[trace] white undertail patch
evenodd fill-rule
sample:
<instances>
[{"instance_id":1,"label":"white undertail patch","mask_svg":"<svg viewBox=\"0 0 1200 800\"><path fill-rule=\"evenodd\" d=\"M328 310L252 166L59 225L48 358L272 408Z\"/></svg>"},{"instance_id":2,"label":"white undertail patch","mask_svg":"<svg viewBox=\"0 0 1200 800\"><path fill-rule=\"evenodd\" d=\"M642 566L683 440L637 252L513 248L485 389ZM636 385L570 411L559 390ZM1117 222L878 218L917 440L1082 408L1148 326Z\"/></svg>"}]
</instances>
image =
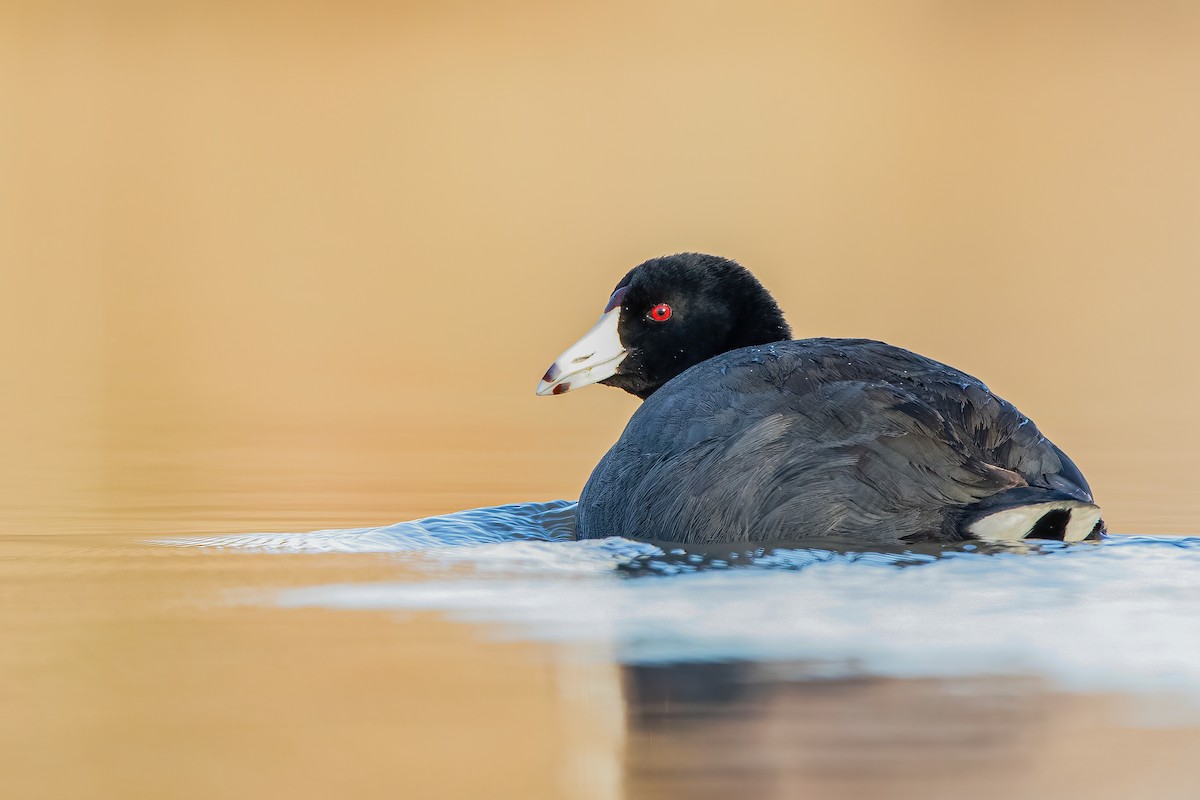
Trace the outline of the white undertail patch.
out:
<instances>
[{"instance_id":1,"label":"white undertail patch","mask_svg":"<svg viewBox=\"0 0 1200 800\"><path fill-rule=\"evenodd\" d=\"M968 532L983 540L1016 541L1025 539L1033 530L1034 526L1047 514L1054 511L1065 511L1069 513L1069 519L1066 526L1063 541L1070 542L1082 541L1090 534L1100 520L1101 510L1097 506L1079 501L1051 501L1001 510L981 518L968 526Z\"/></svg>"}]
</instances>

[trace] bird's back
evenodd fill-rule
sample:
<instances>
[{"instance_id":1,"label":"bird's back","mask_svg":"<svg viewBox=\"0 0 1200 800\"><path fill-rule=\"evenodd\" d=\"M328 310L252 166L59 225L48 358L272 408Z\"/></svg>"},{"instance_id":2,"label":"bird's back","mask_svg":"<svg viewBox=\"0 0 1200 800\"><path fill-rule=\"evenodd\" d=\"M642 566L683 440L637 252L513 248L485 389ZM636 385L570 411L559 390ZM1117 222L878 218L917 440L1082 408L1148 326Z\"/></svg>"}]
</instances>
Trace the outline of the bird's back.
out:
<instances>
[{"instance_id":1,"label":"bird's back","mask_svg":"<svg viewBox=\"0 0 1200 800\"><path fill-rule=\"evenodd\" d=\"M733 350L695 365L660 388L633 415L620 439L595 468L580 499L577 529L585 539L615 535L674 542L792 541L823 537L874 543L918 540L951 541L967 537L969 525L992 506L1051 499L1091 504L1091 491L1076 466L1015 408L970 375L905 350L871 340L808 339Z\"/></svg>"}]
</instances>

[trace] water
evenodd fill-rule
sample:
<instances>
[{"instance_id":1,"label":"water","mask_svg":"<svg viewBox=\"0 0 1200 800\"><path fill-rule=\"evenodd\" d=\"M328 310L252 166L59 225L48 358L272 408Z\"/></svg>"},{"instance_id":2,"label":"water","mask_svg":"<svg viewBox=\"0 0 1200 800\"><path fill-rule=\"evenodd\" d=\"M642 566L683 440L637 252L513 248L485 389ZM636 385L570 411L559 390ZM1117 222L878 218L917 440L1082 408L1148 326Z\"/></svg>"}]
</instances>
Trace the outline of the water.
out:
<instances>
[{"instance_id":1,"label":"water","mask_svg":"<svg viewBox=\"0 0 1200 800\"><path fill-rule=\"evenodd\" d=\"M555 501L481 508L371 528L331 529L304 533L174 537L155 543L159 551L219 560L240 556L297 563L337 556L382 567L384 574L266 588L251 581L227 587L219 600L228 609L262 609L291 614L332 614L331 625L383 616L399 646L427 647L407 630L432 619L469 629L490 655L464 655L457 684L428 696L429 672L401 694L419 707L430 700L444 714L466 713L480 725L481 696L468 705L460 693L496 680L495 648L530 646L545 650L555 689L556 795L591 798L774 796L1051 797L1083 791L1094 797L1187 797L1197 786L1187 754L1200 747L1200 537L1110 536L1101 544L1036 543L994 549L974 545L873 553L806 547L692 551L623 539L572 540L573 502ZM505 762L526 748L488 750Z\"/></svg>"},{"instance_id":2,"label":"water","mask_svg":"<svg viewBox=\"0 0 1200 800\"><path fill-rule=\"evenodd\" d=\"M452 575L431 580L333 584L290 589L259 599L283 606L354 610L435 611L482 627L493 635L580 646L630 665L660 665L684 662L795 662L811 677L957 678L1003 674L1033 676L1063 691L1175 695L1200 710L1200 537L1109 536L1102 544L1040 543L982 553L977 546L885 553L787 547L697 554L623 539L571 541L574 503L562 501L483 508L375 528L174 540L176 546L281 552L402 554L420 569Z\"/></svg>"},{"instance_id":3,"label":"water","mask_svg":"<svg viewBox=\"0 0 1200 800\"><path fill-rule=\"evenodd\" d=\"M231 609L256 608L357 620L384 613L398 640L420 644L401 632L431 616L465 627L491 648L525 644L549 649L559 712L553 727L563 746L555 760L556 794L572 798L778 796L1047 798L1084 791L1095 797L1189 797L1197 785L1186 755L1200 746L1200 537L1109 536L1100 544L1041 543L992 548L970 545L879 553L802 547L695 551L621 539L573 541L571 501L484 507L385 526L296 533L177 537L157 542L160 549L222 559L245 553L268 559L323 559L333 553L390 565L397 575L316 582L269 590L250 584L227 589L221 602ZM448 714L470 706L441 694L434 704ZM463 666L493 675L497 663L472 657ZM452 697L478 679L477 674L452 688ZM514 748L500 746L501 759L514 758Z\"/></svg>"}]
</instances>

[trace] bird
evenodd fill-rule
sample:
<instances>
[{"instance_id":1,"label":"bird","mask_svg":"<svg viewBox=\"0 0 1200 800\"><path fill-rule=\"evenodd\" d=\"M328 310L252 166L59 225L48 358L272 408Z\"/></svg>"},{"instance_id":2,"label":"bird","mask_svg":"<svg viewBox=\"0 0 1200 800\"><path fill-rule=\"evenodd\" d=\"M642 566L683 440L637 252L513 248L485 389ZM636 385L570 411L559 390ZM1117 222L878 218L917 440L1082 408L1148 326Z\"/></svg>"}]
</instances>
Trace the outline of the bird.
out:
<instances>
[{"instance_id":1,"label":"bird","mask_svg":"<svg viewBox=\"0 0 1200 800\"><path fill-rule=\"evenodd\" d=\"M619 536L647 541L695 545L812 541L872 545L1040 539L1070 542L1101 539L1106 527L1086 478L1067 455L1043 435L1030 419L972 375L904 349L871 339L817 338L795 340L778 303L752 273L734 260L702 253L682 253L649 259L633 268L617 283L596 325L553 362L536 387L537 396L561 395L595 383L618 388L642 399L620 436L591 472L576 507L576 535L583 540Z\"/></svg>"}]
</instances>

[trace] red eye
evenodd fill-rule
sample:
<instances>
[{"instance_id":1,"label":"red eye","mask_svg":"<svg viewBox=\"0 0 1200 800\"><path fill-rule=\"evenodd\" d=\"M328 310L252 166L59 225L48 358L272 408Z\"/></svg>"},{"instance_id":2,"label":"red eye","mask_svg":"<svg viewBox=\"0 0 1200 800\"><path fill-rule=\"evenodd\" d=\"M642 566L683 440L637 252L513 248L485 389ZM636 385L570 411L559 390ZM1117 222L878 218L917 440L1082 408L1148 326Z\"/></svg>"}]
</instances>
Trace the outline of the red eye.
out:
<instances>
[{"instance_id":1,"label":"red eye","mask_svg":"<svg viewBox=\"0 0 1200 800\"><path fill-rule=\"evenodd\" d=\"M658 322L664 322L670 319L672 311L669 305L664 303L656 306L648 313L651 320Z\"/></svg>"}]
</instances>

